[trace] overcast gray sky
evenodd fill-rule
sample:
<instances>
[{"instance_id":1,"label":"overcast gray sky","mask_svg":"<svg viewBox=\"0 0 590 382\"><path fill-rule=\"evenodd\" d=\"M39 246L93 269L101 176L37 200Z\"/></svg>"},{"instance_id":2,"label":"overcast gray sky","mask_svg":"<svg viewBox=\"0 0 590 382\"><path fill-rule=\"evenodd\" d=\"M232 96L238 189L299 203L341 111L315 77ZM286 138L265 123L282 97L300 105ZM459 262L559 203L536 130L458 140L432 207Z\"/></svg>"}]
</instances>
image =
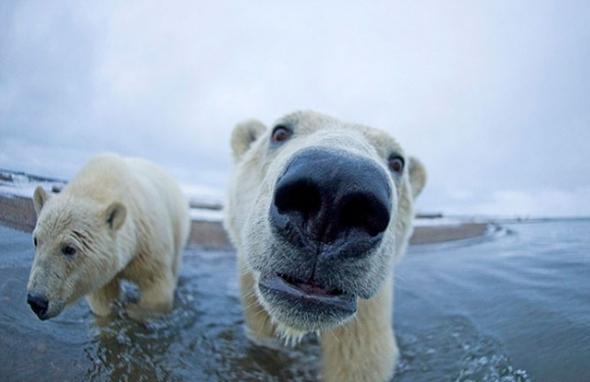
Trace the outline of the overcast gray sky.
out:
<instances>
[{"instance_id":1,"label":"overcast gray sky","mask_svg":"<svg viewBox=\"0 0 590 382\"><path fill-rule=\"evenodd\" d=\"M168 167L184 183L223 189L230 171L229 135L234 123L254 116L269 124L282 115L297 109L314 109L343 119L389 130L408 151L421 158L429 170L430 181L419 204L420 210L467 214L590 215L590 1L392 1L374 2L318 1L279 2L275 1L151 2L9 1L0 2L0 166L69 178L91 154L107 150L147 157Z\"/></svg>"}]
</instances>

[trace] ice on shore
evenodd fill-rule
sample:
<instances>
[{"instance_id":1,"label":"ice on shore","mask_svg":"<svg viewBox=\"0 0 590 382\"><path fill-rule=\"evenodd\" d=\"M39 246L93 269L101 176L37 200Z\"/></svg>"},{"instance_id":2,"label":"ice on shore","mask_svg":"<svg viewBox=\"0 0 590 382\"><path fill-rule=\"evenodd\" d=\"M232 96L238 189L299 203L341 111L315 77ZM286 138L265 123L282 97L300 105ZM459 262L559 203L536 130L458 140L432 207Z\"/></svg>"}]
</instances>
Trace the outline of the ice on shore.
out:
<instances>
[{"instance_id":1,"label":"ice on shore","mask_svg":"<svg viewBox=\"0 0 590 382\"><path fill-rule=\"evenodd\" d=\"M0 169L0 195L7 197L16 197L31 198L36 187L40 185L49 191L58 192L66 185L66 180L52 179L15 171ZM190 216L192 220L221 221L222 219L223 193L211 187L196 185L188 185L184 184L180 186L189 200L191 208Z\"/></svg>"}]
</instances>

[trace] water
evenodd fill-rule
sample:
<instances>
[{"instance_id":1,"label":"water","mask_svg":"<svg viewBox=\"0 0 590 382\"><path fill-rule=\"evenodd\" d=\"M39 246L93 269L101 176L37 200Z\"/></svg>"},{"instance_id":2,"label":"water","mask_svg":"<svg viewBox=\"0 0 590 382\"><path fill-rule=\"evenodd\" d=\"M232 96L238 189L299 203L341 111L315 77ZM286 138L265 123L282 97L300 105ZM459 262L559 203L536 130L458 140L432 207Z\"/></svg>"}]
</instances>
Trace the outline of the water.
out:
<instances>
[{"instance_id":1,"label":"water","mask_svg":"<svg viewBox=\"0 0 590 382\"><path fill-rule=\"evenodd\" d=\"M475 240L443 244L412 247L396 271L395 328L401 356L395 381L586 381L590 380L590 285L590 221L554 221L537 224L509 225L503 233ZM0 381L40 380L203 381L229 380L252 381L315 380L319 369L317 340L310 338L297 348L278 352L251 344L244 335L235 270L235 258L232 252L187 250L174 313L144 326L120 317L110 320L97 320L90 314L85 302L77 304L52 321L39 322L25 304L25 287L32 256L30 235L0 227Z\"/></svg>"}]
</instances>

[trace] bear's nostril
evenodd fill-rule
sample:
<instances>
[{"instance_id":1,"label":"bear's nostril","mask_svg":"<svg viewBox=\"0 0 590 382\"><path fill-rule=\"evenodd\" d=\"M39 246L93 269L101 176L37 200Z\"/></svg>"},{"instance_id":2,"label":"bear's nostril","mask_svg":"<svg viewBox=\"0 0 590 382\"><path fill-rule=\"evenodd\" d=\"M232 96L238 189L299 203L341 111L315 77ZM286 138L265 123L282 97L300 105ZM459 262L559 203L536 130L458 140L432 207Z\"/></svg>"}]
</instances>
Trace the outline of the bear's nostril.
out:
<instances>
[{"instance_id":1,"label":"bear's nostril","mask_svg":"<svg viewBox=\"0 0 590 382\"><path fill-rule=\"evenodd\" d=\"M275 194L274 204L280 214L300 214L304 221L308 219L319 211L321 207L321 195L316 185L308 179L304 178L300 178L280 185Z\"/></svg>"},{"instance_id":2,"label":"bear's nostril","mask_svg":"<svg viewBox=\"0 0 590 382\"><path fill-rule=\"evenodd\" d=\"M47 311L49 302L48 302L47 298L41 295L33 294L27 294L27 302L30 306L33 311L39 318L43 319Z\"/></svg>"},{"instance_id":3,"label":"bear's nostril","mask_svg":"<svg viewBox=\"0 0 590 382\"><path fill-rule=\"evenodd\" d=\"M385 231L390 222L390 214L388 206L384 205L382 201L374 195L370 193L361 193L363 192L346 195L339 201L337 210L338 214L336 231L342 232L346 232L352 229L358 229L366 232L371 236L375 236Z\"/></svg>"}]
</instances>

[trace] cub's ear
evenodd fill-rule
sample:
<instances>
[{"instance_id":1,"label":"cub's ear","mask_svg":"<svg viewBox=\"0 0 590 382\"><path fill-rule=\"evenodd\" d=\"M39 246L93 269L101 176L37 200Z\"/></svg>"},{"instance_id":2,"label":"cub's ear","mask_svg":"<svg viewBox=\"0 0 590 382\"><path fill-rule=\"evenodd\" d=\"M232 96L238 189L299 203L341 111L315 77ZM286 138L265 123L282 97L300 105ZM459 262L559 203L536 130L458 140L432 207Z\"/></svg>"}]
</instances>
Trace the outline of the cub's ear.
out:
<instances>
[{"instance_id":1,"label":"cub's ear","mask_svg":"<svg viewBox=\"0 0 590 382\"><path fill-rule=\"evenodd\" d=\"M418 159L414 157L410 157L409 169L410 183L412 191L413 197L416 198L420 194L424 187L426 183L427 178L426 171L424 166Z\"/></svg>"},{"instance_id":2,"label":"cub's ear","mask_svg":"<svg viewBox=\"0 0 590 382\"><path fill-rule=\"evenodd\" d=\"M39 186L37 186L34 192L33 199L34 208L37 215L37 217L40 213L43 206L47 201L50 197L44 189L43 187Z\"/></svg>"},{"instance_id":3,"label":"cub's ear","mask_svg":"<svg viewBox=\"0 0 590 382\"><path fill-rule=\"evenodd\" d=\"M257 120L247 120L237 125L233 130L231 137L231 145L234 161L238 161L245 152L250 148L251 144L259 138L266 129L266 126Z\"/></svg>"},{"instance_id":4,"label":"cub's ear","mask_svg":"<svg viewBox=\"0 0 590 382\"><path fill-rule=\"evenodd\" d=\"M109 205L105 211L103 215L106 222L110 229L115 231L121 228L126 219L127 211L126 207L122 203L118 202L114 202Z\"/></svg>"}]
</instances>

